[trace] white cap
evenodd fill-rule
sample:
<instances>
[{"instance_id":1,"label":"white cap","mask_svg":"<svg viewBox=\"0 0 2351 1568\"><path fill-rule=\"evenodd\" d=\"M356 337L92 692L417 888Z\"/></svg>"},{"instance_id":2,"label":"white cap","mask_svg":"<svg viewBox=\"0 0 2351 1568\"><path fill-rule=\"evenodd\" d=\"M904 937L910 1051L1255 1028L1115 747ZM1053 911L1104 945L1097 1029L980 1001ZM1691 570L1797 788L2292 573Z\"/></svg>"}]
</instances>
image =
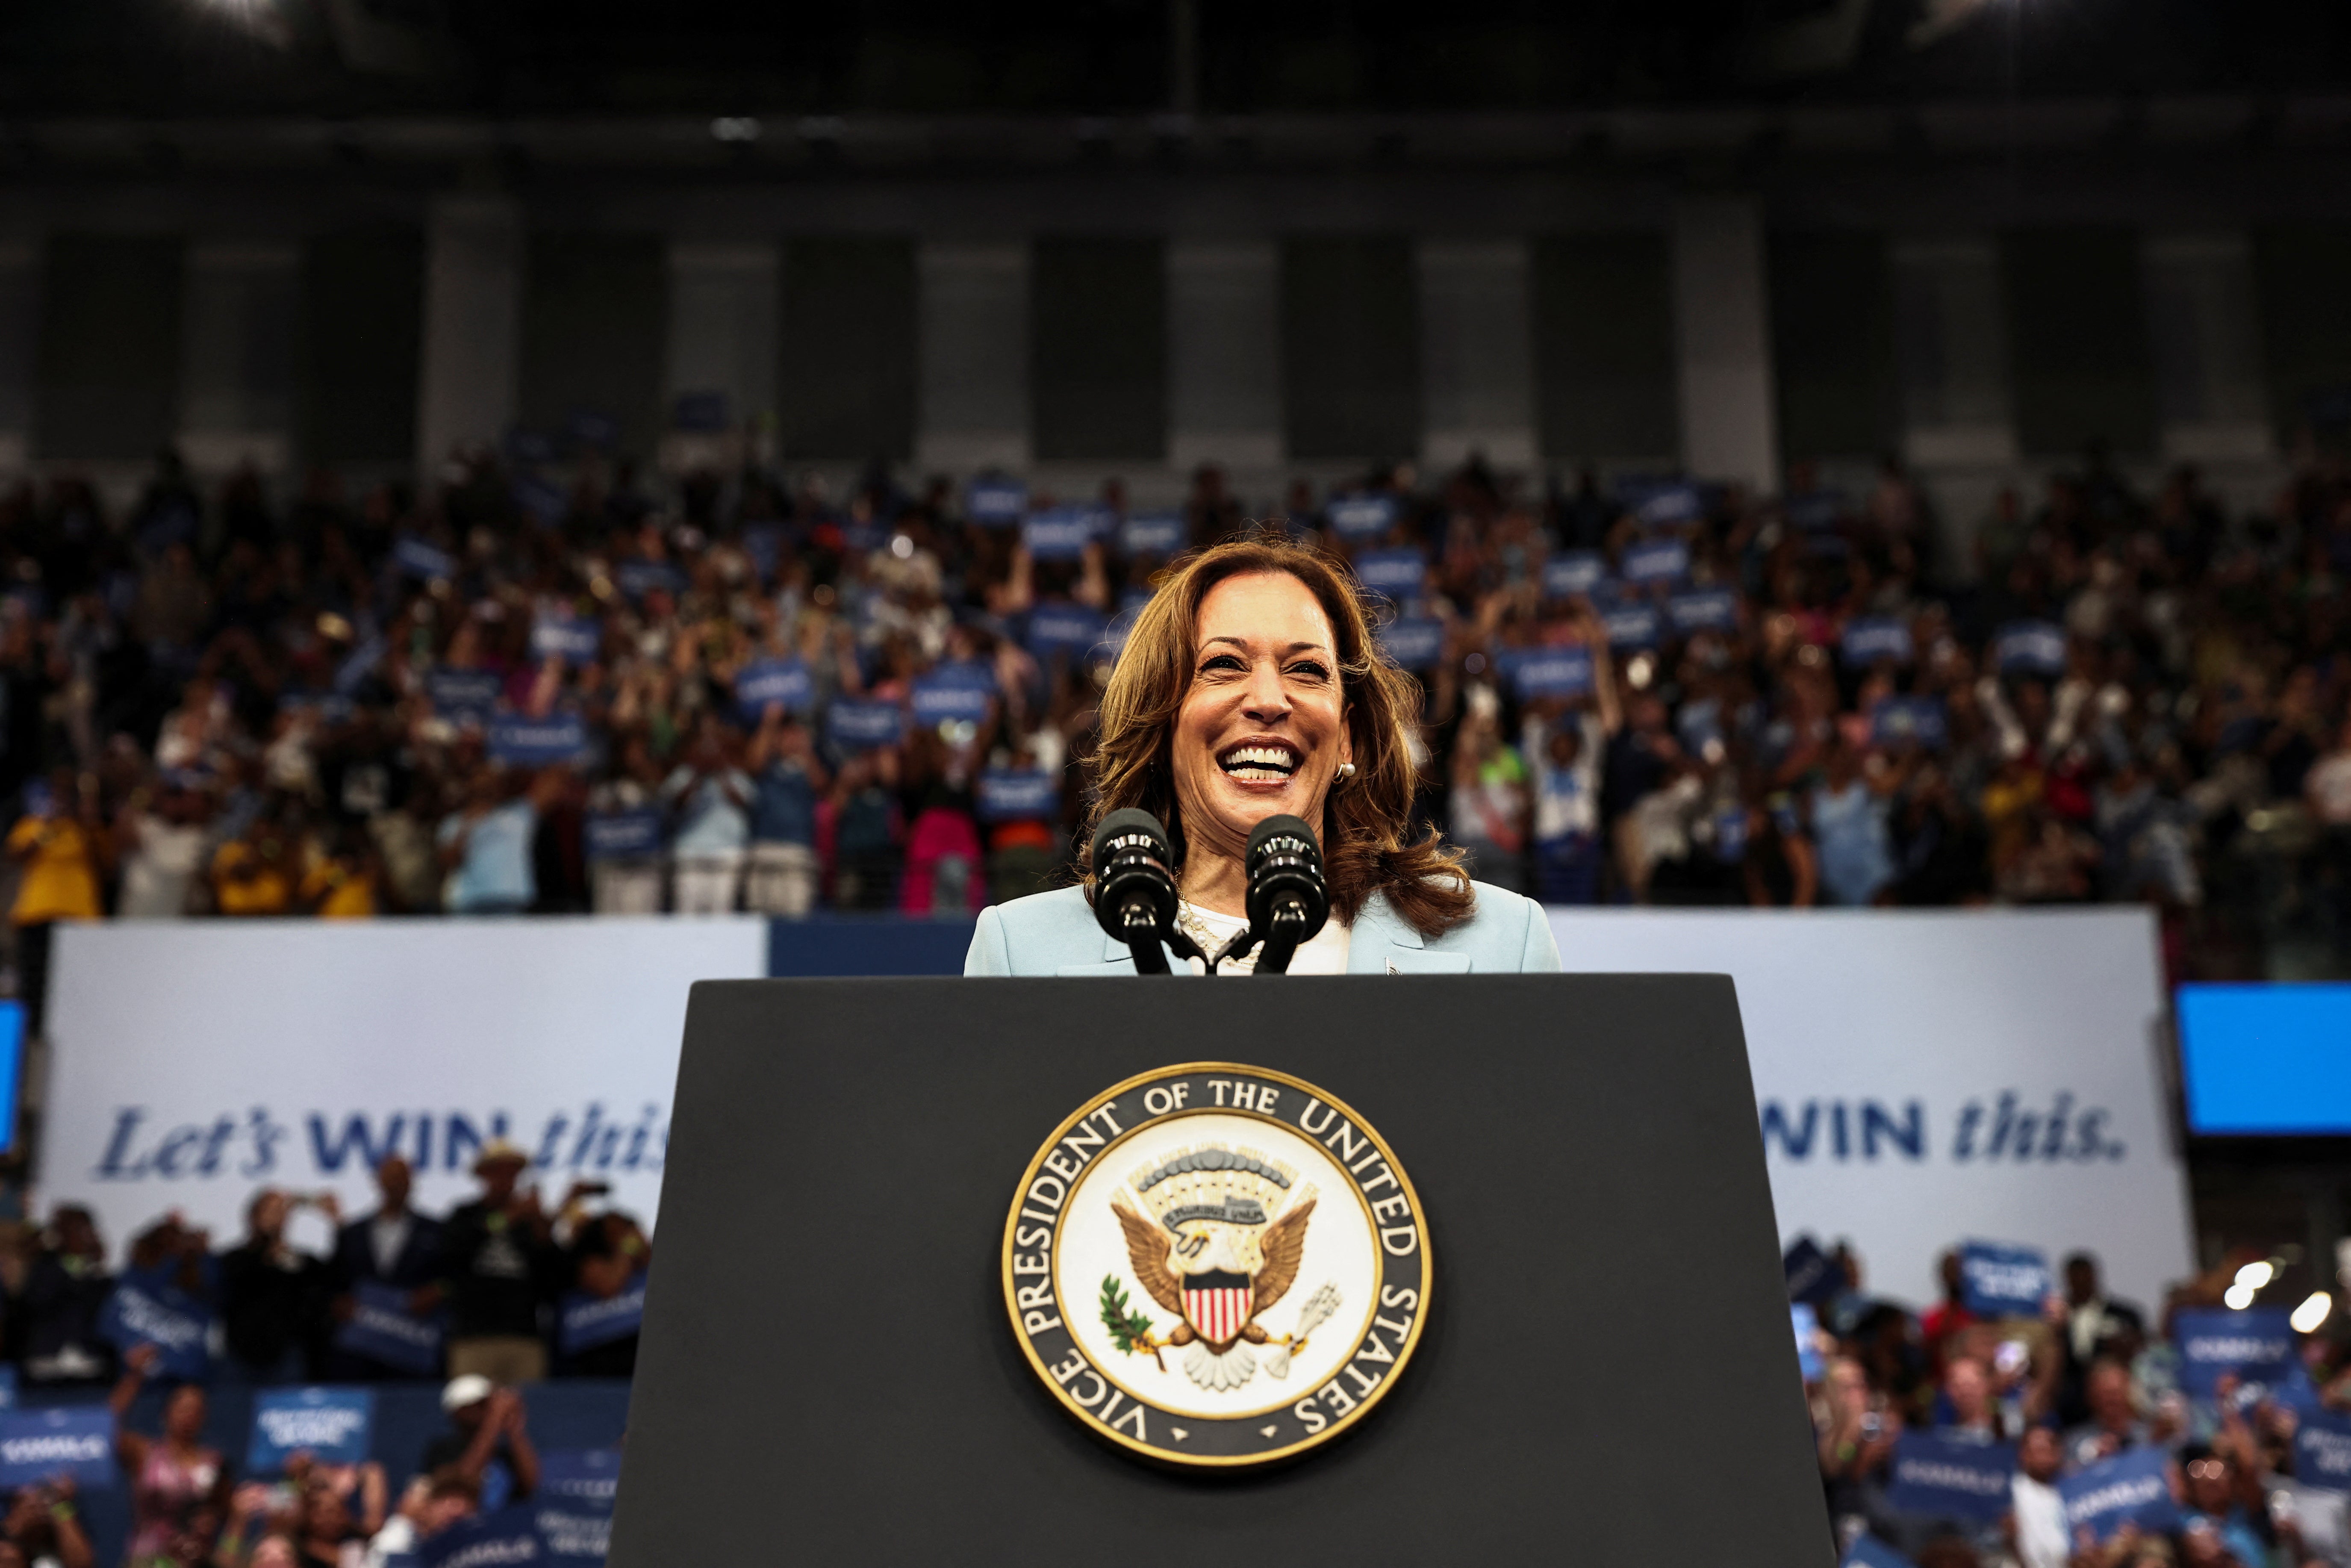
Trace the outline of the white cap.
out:
<instances>
[{"instance_id":1,"label":"white cap","mask_svg":"<svg viewBox=\"0 0 2351 1568\"><path fill-rule=\"evenodd\" d=\"M487 1377L475 1374L468 1374L453 1378L445 1386L441 1398L444 1412L451 1413L489 1398L495 1391L495 1385Z\"/></svg>"}]
</instances>

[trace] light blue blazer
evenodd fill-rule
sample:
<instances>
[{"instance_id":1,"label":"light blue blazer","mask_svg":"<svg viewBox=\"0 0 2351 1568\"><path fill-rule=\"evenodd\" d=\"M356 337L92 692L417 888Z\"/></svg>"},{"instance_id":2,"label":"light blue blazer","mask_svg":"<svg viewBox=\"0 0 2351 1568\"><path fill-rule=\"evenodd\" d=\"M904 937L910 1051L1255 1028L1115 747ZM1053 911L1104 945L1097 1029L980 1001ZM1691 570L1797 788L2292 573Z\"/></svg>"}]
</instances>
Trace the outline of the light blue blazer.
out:
<instances>
[{"instance_id":1,"label":"light blue blazer","mask_svg":"<svg viewBox=\"0 0 2351 1568\"><path fill-rule=\"evenodd\" d=\"M1374 894L1364 904L1350 932L1348 974L1401 974L1558 972L1562 963L1543 907L1519 894L1482 883L1473 883L1476 904L1472 919L1430 940L1398 916L1383 894ZM982 910L966 963L967 976L1103 976L1136 973L1128 947L1102 930L1081 888L1073 886L1022 898ZM1188 972L1171 956L1171 968L1178 975Z\"/></svg>"}]
</instances>

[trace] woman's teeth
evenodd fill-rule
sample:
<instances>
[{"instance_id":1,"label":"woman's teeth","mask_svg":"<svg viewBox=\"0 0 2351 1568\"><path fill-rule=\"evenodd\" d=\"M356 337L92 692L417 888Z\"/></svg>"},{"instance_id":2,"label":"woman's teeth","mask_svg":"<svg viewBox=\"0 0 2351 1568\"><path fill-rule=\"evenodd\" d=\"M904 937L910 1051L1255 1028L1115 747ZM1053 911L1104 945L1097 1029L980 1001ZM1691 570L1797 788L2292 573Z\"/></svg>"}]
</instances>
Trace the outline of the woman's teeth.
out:
<instances>
[{"instance_id":1,"label":"woman's teeth","mask_svg":"<svg viewBox=\"0 0 2351 1568\"><path fill-rule=\"evenodd\" d=\"M1221 765L1228 776L1243 780L1269 781L1289 778L1295 770L1296 759L1293 754L1281 747L1245 747L1237 749L1223 758Z\"/></svg>"}]
</instances>

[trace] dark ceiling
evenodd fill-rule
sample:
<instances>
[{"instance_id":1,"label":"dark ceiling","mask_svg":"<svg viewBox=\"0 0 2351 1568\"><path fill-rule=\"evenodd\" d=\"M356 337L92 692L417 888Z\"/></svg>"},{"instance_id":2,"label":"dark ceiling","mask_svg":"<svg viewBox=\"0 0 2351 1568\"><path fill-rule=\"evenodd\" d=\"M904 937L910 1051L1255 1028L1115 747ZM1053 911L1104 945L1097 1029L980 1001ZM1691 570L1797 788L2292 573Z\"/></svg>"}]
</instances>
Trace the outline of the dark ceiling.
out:
<instances>
[{"instance_id":1,"label":"dark ceiling","mask_svg":"<svg viewBox=\"0 0 2351 1568\"><path fill-rule=\"evenodd\" d=\"M1766 100L1895 101L1924 98L2294 92L2351 88L2351 6L2317 0L1322 0L1281 5L1224 0L1087 0L1001 7L931 0L16 0L0 8L0 117L421 113L1148 114L1175 107L1183 94L1176 38L1191 37L1190 105L1208 113L1519 110Z\"/></svg>"}]
</instances>

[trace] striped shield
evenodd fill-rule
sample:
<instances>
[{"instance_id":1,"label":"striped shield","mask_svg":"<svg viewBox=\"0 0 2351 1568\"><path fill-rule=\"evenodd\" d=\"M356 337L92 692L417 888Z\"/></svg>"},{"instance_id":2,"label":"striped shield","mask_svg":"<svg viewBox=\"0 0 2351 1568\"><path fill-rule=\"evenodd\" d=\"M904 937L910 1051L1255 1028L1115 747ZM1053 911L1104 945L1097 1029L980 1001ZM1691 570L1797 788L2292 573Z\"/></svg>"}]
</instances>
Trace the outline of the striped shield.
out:
<instances>
[{"instance_id":1,"label":"striped shield","mask_svg":"<svg viewBox=\"0 0 2351 1568\"><path fill-rule=\"evenodd\" d=\"M1186 1315L1196 1332L1212 1346L1227 1344L1238 1338L1251 1319L1253 1304L1253 1281L1250 1276L1227 1270L1212 1270L1183 1277L1182 1286Z\"/></svg>"}]
</instances>

